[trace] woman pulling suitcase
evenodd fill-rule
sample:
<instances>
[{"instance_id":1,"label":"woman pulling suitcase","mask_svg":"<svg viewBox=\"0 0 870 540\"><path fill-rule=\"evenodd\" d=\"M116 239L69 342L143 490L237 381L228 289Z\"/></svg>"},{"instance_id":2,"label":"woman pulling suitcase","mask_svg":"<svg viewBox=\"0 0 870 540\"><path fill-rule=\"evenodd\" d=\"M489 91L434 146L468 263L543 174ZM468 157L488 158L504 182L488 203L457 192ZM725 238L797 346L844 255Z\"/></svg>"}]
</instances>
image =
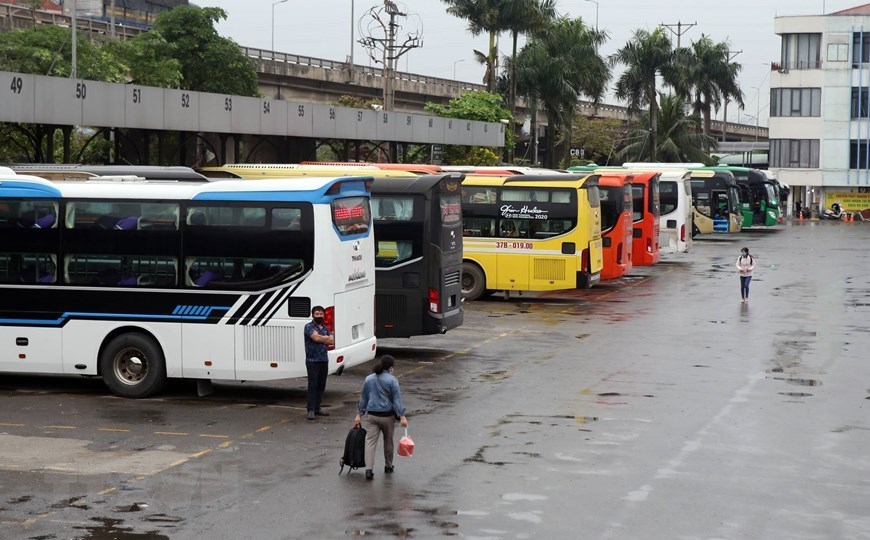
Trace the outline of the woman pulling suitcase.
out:
<instances>
[{"instance_id":1,"label":"woman pulling suitcase","mask_svg":"<svg viewBox=\"0 0 870 540\"><path fill-rule=\"evenodd\" d=\"M367 376L364 382L354 426L363 426L366 430L365 460L366 466L366 479L371 480L374 476L373 470L379 434L383 434L384 441L385 473L390 475L393 471L395 421L398 419L402 427L407 428L408 424L397 378L392 374L395 361L391 355L383 355L373 367L373 373Z\"/></svg>"}]
</instances>

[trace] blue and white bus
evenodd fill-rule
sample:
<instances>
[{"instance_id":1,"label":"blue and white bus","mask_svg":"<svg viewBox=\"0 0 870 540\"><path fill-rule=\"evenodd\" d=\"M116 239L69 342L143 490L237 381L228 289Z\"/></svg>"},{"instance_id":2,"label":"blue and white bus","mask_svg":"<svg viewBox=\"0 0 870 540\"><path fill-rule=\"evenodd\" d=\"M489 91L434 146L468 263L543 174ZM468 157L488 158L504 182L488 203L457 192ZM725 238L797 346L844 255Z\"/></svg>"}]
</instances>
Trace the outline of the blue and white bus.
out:
<instances>
[{"instance_id":1,"label":"blue and white bus","mask_svg":"<svg viewBox=\"0 0 870 540\"><path fill-rule=\"evenodd\" d=\"M0 173L0 372L101 376L112 393L136 399L158 393L169 378L263 381L306 376L303 330L315 305L325 306L327 323L335 330L335 346L329 352L330 374L375 358L375 254L370 205L371 178L312 178L288 180L200 182L154 181L133 177L104 177L75 181L52 181L30 176Z\"/></svg>"}]
</instances>

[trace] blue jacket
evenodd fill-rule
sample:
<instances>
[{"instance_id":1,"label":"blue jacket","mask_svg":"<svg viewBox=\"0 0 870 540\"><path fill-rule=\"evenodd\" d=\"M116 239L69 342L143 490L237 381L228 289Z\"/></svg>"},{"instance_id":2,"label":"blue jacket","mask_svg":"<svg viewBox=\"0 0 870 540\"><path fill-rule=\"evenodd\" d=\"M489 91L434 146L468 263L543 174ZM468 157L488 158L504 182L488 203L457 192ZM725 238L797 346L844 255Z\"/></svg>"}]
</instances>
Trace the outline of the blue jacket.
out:
<instances>
[{"instance_id":1,"label":"blue jacket","mask_svg":"<svg viewBox=\"0 0 870 540\"><path fill-rule=\"evenodd\" d=\"M374 412L383 413L392 411L397 415L402 417L405 413L405 409L402 403L398 381L396 377L387 372L383 372L379 375L372 373L366 377L358 407L360 414L368 412Z\"/></svg>"}]
</instances>

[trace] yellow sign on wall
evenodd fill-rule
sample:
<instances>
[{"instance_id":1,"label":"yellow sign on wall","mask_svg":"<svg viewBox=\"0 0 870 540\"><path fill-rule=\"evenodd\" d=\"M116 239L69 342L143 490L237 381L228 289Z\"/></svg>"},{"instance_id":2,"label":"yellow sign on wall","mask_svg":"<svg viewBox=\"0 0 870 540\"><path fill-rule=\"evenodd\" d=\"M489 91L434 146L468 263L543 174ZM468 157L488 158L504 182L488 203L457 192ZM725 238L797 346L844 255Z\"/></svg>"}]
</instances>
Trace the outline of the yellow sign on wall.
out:
<instances>
[{"instance_id":1,"label":"yellow sign on wall","mask_svg":"<svg viewBox=\"0 0 870 540\"><path fill-rule=\"evenodd\" d=\"M870 208L870 193L840 192L829 192L825 194L826 206L830 208L836 201L840 204L844 211L858 211Z\"/></svg>"}]
</instances>

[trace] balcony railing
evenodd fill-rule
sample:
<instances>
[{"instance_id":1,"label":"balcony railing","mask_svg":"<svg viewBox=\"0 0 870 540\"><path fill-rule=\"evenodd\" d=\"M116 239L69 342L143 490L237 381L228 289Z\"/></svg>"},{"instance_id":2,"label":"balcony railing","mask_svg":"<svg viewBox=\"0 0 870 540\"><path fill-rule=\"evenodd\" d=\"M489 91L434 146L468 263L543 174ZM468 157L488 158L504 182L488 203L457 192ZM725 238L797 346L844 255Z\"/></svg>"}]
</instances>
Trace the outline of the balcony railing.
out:
<instances>
[{"instance_id":1,"label":"balcony railing","mask_svg":"<svg viewBox=\"0 0 870 540\"><path fill-rule=\"evenodd\" d=\"M786 73L792 70L803 70L820 69L822 68L822 64L821 60L791 60L786 62L776 61L771 62L771 71L777 71L781 73Z\"/></svg>"}]
</instances>

